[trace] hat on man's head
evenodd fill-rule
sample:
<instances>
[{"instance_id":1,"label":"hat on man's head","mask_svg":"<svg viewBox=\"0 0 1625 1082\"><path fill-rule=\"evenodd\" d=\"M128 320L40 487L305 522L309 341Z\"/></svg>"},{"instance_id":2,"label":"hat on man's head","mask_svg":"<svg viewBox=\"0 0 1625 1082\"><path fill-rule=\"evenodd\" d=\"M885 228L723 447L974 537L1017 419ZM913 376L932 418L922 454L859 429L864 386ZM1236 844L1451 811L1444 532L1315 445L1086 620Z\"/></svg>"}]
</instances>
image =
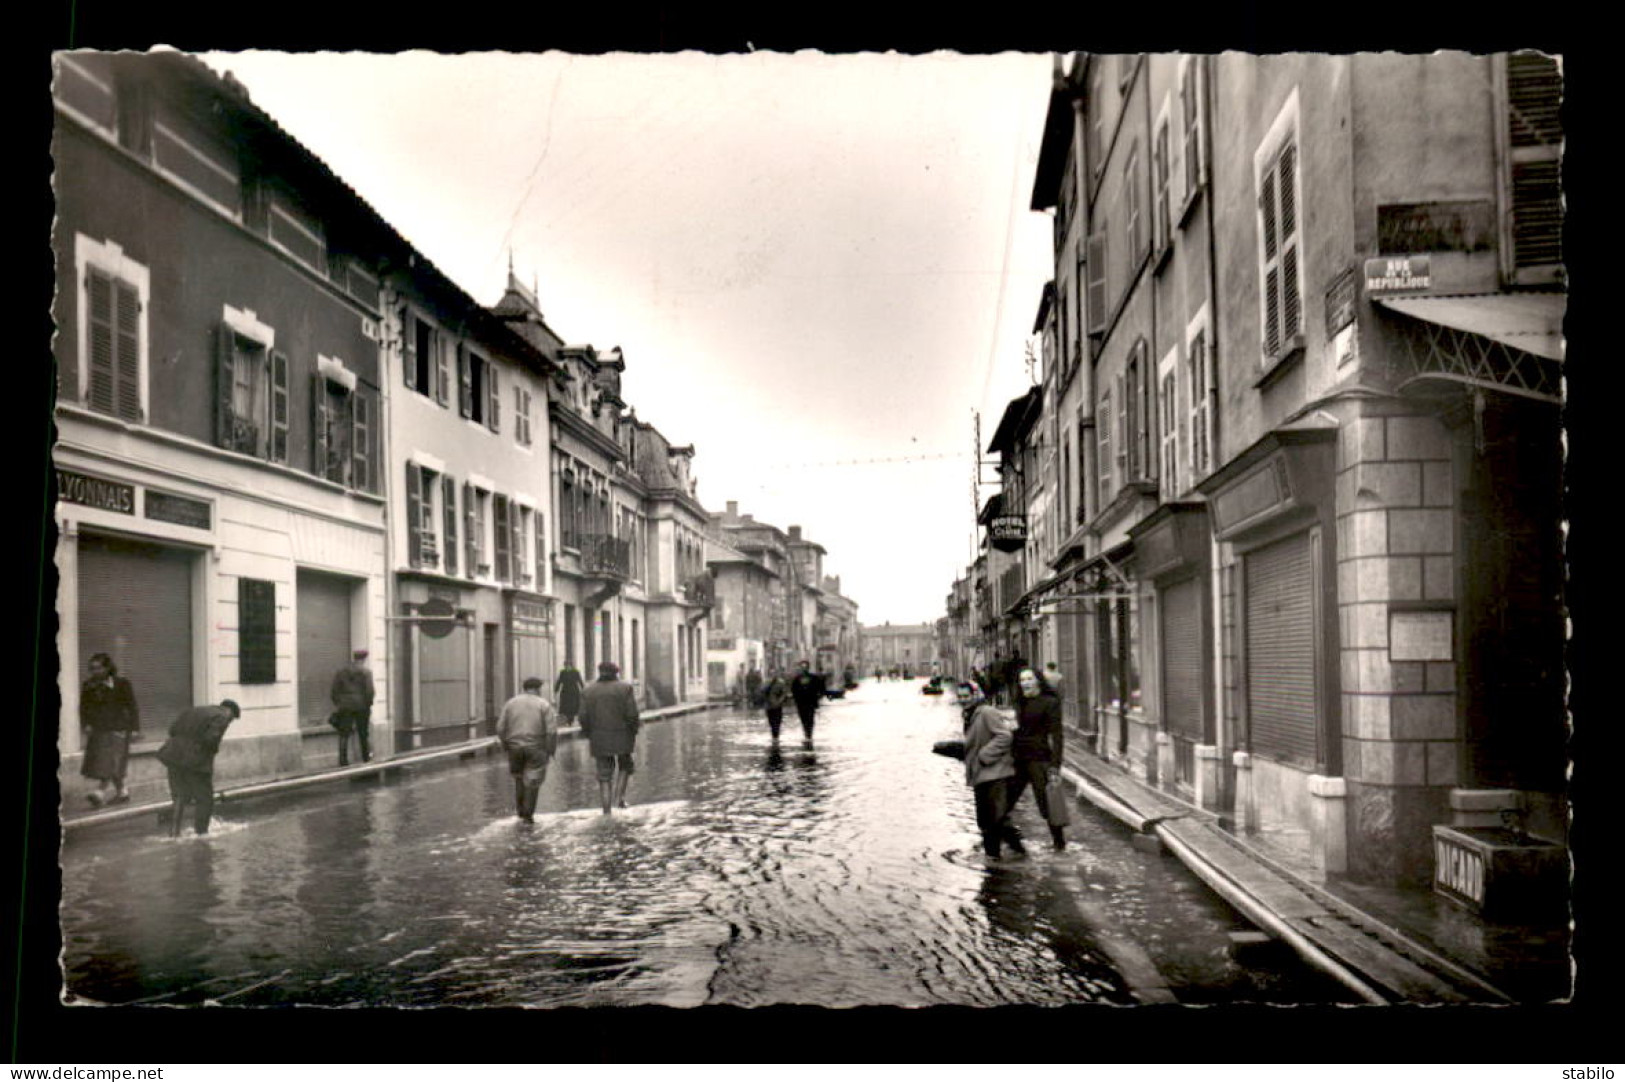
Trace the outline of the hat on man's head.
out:
<instances>
[{"instance_id":1,"label":"hat on man's head","mask_svg":"<svg viewBox=\"0 0 1625 1082\"><path fill-rule=\"evenodd\" d=\"M359 648L353 651L353 657L356 659L363 659L369 657L369 651L365 648Z\"/></svg>"},{"instance_id":2,"label":"hat on man's head","mask_svg":"<svg viewBox=\"0 0 1625 1082\"><path fill-rule=\"evenodd\" d=\"M233 718L241 717L241 709L238 703L233 700L228 698L223 700L220 704L221 707L226 709L232 714Z\"/></svg>"},{"instance_id":3,"label":"hat on man's head","mask_svg":"<svg viewBox=\"0 0 1625 1082\"><path fill-rule=\"evenodd\" d=\"M544 686L544 680L533 676L525 679L522 683L522 687L527 690Z\"/></svg>"},{"instance_id":4,"label":"hat on man's head","mask_svg":"<svg viewBox=\"0 0 1625 1082\"><path fill-rule=\"evenodd\" d=\"M619 674L620 668L615 662L607 660L599 663L598 667L598 671L601 676L614 676Z\"/></svg>"}]
</instances>

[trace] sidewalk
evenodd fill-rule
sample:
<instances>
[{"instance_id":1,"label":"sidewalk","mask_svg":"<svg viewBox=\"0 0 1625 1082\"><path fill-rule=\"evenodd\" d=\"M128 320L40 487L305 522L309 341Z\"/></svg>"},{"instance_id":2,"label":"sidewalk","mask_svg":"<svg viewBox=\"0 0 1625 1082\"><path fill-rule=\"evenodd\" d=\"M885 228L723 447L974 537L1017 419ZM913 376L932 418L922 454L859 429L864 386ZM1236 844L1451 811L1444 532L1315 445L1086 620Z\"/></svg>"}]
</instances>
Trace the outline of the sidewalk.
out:
<instances>
[{"instance_id":1,"label":"sidewalk","mask_svg":"<svg viewBox=\"0 0 1625 1082\"><path fill-rule=\"evenodd\" d=\"M1570 975L1567 929L1495 925L1478 918L1424 888L1387 888L1356 884L1313 867L1307 848L1291 838L1233 832L1217 816L1151 787L1073 743L1067 749L1063 776L1084 797L1137 832L1152 836L1260 929L1293 947L1306 960L1334 976L1367 1002L1464 1003L1548 1002L1568 996Z\"/></svg>"},{"instance_id":2,"label":"sidewalk","mask_svg":"<svg viewBox=\"0 0 1625 1082\"><path fill-rule=\"evenodd\" d=\"M236 800L338 781L372 776L454 758L470 758L496 748L495 737L482 738L450 745L411 751L357 765L332 768L240 785L218 791L216 795L217 808ZM166 800L61 815L61 823L64 831L156 814L167 810L171 804ZM712 708L715 704L696 701L641 712L640 719L646 724ZM559 727L560 737L579 737L579 724Z\"/></svg>"}]
</instances>

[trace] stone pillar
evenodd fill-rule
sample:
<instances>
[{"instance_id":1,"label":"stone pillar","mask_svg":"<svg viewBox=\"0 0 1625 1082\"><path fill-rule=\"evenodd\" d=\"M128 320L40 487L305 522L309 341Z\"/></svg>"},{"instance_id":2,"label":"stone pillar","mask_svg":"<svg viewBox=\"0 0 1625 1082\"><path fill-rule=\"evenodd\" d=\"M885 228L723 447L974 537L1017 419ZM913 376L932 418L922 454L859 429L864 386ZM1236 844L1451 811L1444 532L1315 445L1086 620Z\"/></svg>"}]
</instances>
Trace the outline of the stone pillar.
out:
<instances>
[{"instance_id":1,"label":"stone pillar","mask_svg":"<svg viewBox=\"0 0 1625 1082\"><path fill-rule=\"evenodd\" d=\"M1195 775L1194 779L1195 803L1204 810L1216 812L1220 809L1222 781L1222 753L1218 746L1198 744L1195 748Z\"/></svg>"},{"instance_id":2,"label":"stone pillar","mask_svg":"<svg viewBox=\"0 0 1625 1082\"><path fill-rule=\"evenodd\" d=\"M1311 847L1315 863L1326 872L1341 873L1347 870L1347 835L1345 803L1346 787L1344 778L1310 774L1308 784L1311 801Z\"/></svg>"},{"instance_id":3,"label":"stone pillar","mask_svg":"<svg viewBox=\"0 0 1625 1082\"><path fill-rule=\"evenodd\" d=\"M1503 827L1501 816L1502 809L1524 810L1523 794L1517 790L1499 789L1453 789L1449 792L1448 801L1451 812L1451 825L1458 827Z\"/></svg>"},{"instance_id":4,"label":"stone pillar","mask_svg":"<svg viewBox=\"0 0 1625 1082\"><path fill-rule=\"evenodd\" d=\"M1175 783L1174 754L1174 745L1172 737L1165 731L1159 730L1154 733L1155 761L1155 778L1150 779L1159 784L1163 788L1172 790Z\"/></svg>"},{"instance_id":5,"label":"stone pillar","mask_svg":"<svg viewBox=\"0 0 1625 1082\"><path fill-rule=\"evenodd\" d=\"M1240 831L1251 832L1258 828L1258 816L1253 785L1251 753L1236 750L1232 756L1235 772L1234 812L1236 829Z\"/></svg>"}]
</instances>

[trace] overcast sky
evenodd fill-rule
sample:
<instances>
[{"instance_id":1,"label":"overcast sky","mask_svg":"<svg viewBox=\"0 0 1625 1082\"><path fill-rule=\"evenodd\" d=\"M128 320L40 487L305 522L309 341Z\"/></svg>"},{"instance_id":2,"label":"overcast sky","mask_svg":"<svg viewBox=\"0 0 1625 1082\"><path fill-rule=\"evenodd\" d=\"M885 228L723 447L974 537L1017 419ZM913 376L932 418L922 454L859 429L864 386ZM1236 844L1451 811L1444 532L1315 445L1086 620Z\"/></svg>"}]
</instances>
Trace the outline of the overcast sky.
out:
<instances>
[{"instance_id":1,"label":"overcast sky","mask_svg":"<svg viewBox=\"0 0 1625 1082\"><path fill-rule=\"evenodd\" d=\"M482 305L499 300L509 267L537 289L544 316L565 341L625 351L624 399L674 444L695 444L699 500L714 512L737 500L740 512L819 541L864 624L925 622L943 615L945 595L973 557L973 413L981 410L984 445L1006 403L1029 385L1023 353L1051 264L1049 217L1028 210L1052 62L1046 55L797 55L303 54L251 52L203 55L218 70L231 70L261 105Z\"/></svg>"}]
</instances>

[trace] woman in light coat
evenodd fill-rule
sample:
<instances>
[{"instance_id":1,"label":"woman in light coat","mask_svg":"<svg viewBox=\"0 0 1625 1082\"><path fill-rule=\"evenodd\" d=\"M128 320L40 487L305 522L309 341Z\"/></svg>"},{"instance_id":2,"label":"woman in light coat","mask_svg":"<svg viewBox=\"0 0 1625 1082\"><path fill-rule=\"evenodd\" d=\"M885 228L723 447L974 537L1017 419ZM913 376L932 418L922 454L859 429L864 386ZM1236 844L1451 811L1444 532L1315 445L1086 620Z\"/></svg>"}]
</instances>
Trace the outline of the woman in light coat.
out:
<instances>
[{"instance_id":1,"label":"woman in light coat","mask_svg":"<svg viewBox=\"0 0 1625 1082\"><path fill-rule=\"evenodd\" d=\"M991 859L1000 858L1002 846L1007 846L1014 855L1023 855L1025 851L1019 830L1009 820L1011 808L1010 785L1016 773L1013 751L1014 727L992 705L980 687L970 683L969 700L963 711L965 722L965 765L967 784L972 787L978 827L981 833L984 850Z\"/></svg>"}]
</instances>

